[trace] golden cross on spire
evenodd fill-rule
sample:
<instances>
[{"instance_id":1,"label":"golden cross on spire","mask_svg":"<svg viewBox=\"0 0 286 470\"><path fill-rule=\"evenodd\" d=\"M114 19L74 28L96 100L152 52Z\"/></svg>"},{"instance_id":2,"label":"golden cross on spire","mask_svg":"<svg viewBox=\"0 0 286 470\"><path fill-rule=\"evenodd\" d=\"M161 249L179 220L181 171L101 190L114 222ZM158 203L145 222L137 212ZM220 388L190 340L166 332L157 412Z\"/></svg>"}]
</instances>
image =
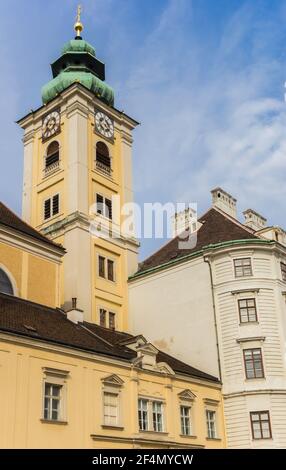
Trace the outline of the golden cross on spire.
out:
<instances>
[{"instance_id":1,"label":"golden cross on spire","mask_svg":"<svg viewBox=\"0 0 286 470\"><path fill-rule=\"evenodd\" d=\"M83 25L81 21L82 7L81 5L78 5L77 9L76 24L75 22L74 28L76 32L76 37L81 37L81 33L83 30Z\"/></svg>"}]
</instances>

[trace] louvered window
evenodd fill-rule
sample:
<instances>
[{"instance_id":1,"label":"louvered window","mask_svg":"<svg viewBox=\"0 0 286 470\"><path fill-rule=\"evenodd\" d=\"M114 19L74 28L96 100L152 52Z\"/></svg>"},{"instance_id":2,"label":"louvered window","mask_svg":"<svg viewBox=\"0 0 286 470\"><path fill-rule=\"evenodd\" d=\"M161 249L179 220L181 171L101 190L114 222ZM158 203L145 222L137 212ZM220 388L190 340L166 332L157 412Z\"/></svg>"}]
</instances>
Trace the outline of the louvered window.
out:
<instances>
[{"instance_id":1,"label":"louvered window","mask_svg":"<svg viewBox=\"0 0 286 470\"><path fill-rule=\"evenodd\" d=\"M57 194L52 197L44 201L44 219L47 220L52 217L58 214L59 214L60 209L59 204L59 194Z\"/></svg>"}]
</instances>

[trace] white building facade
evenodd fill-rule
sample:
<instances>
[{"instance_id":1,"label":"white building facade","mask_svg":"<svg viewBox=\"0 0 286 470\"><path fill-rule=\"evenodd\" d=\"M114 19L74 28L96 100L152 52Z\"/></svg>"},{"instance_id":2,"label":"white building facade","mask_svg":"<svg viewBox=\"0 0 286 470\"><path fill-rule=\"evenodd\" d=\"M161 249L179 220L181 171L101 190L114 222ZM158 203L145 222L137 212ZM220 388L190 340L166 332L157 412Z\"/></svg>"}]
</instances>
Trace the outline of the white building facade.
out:
<instances>
[{"instance_id":1,"label":"white building facade","mask_svg":"<svg viewBox=\"0 0 286 470\"><path fill-rule=\"evenodd\" d=\"M236 200L219 188L213 191L213 208L200 219L197 247L183 254L177 247L177 239L173 240L143 263L137 274L129 280L131 326L135 333L140 331L149 336L153 344L187 362L191 361L193 365L221 378L223 385L224 404L228 444L228 448L286 448L286 246L284 242L284 230L276 228L267 228L265 219L252 210L245 211L245 226L236 220Z\"/></svg>"}]
</instances>

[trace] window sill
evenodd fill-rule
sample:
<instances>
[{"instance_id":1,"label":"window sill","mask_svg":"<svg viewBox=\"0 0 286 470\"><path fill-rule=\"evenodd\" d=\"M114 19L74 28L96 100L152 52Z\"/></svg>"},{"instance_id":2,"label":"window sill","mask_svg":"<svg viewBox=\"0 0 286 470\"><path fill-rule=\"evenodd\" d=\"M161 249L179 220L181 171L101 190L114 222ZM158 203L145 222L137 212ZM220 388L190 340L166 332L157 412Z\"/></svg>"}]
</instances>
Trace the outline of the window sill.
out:
<instances>
[{"instance_id":1,"label":"window sill","mask_svg":"<svg viewBox=\"0 0 286 470\"><path fill-rule=\"evenodd\" d=\"M206 440L209 441L222 441L222 439L220 438L213 438L207 437Z\"/></svg>"},{"instance_id":2,"label":"window sill","mask_svg":"<svg viewBox=\"0 0 286 470\"><path fill-rule=\"evenodd\" d=\"M164 431L158 432L160 431L146 430L139 430L139 433L146 434L160 435L165 436L169 434L169 433Z\"/></svg>"},{"instance_id":3,"label":"window sill","mask_svg":"<svg viewBox=\"0 0 286 470\"><path fill-rule=\"evenodd\" d=\"M121 431L124 430L124 427L122 426L105 425L101 425L102 429L106 429L115 430Z\"/></svg>"},{"instance_id":4,"label":"window sill","mask_svg":"<svg viewBox=\"0 0 286 470\"><path fill-rule=\"evenodd\" d=\"M253 438L252 440L253 442L260 441L269 441L274 439L271 437L268 438Z\"/></svg>"},{"instance_id":5,"label":"window sill","mask_svg":"<svg viewBox=\"0 0 286 470\"><path fill-rule=\"evenodd\" d=\"M266 377L261 377L255 378L255 377L253 378L245 378L245 383L254 382L256 382L261 381L261 382L266 380Z\"/></svg>"},{"instance_id":6,"label":"window sill","mask_svg":"<svg viewBox=\"0 0 286 470\"><path fill-rule=\"evenodd\" d=\"M47 424L65 425L69 424L68 423L67 421L56 420L40 419L41 422Z\"/></svg>"},{"instance_id":7,"label":"window sill","mask_svg":"<svg viewBox=\"0 0 286 470\"><path fill-rule=\"evenodd\" d=\"M193 439L197 439L197 436L195 435L188 435L180 434L181 439L182 438Z\"/></svg>"},{"instance_id":8,"label":"window sill","mask_svg":"<svg viewBox=\"0 0 286 470\"><path fill-rule=\"evenodd\" d=\"M250 321L248 322L241 322L240 321L239 326L252 325L259 325L259 321Z\"/></svg>"}]
</instances>

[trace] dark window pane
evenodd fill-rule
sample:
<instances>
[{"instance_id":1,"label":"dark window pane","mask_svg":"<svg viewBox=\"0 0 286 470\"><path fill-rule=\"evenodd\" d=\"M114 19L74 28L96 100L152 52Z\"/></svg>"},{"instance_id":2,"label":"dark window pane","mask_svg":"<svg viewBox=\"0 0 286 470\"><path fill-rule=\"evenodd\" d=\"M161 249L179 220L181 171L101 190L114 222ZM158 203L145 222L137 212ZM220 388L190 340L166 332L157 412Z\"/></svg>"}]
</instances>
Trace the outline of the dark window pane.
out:
<instances>
[{"instance_id":1,"label":"dark window pane","mask_svg":"<svg viewBox=\"0 0 286 470\"><path fill-rule=\"evenodd\" d=\"M115 277L114 274L114 261L110 260L107 261L108 267L108 280L113 281L114 281Z\"/></svg>"},{"instance_id":2,"label":"dark window pane","mask_svg":"<svg viewBox=\"0 0 286 470\"><path fill-rule=\"evenodd\" d=\"M97 206L96 210L98 214L103 215L104 213L104 205L103 203L104 199L102 195L98 194L96 196L96 206Z\"/></svg>"},{"instance_id":3,"label":"dark window pane","mask_svg":"<svg viewBox=\"0 0 286 470\"><path fill-rule=\"evenodd\" d=\"M55 215L59 213L59 195L55 195L53 198L53 215Z\"/></svg>"},{"instance_id":4,"label":"dark window pane","mask_svg":"<svg viewBox=\"0 0 286 470\"><path fill-rule=\"evenodd\" d=\"M105 327L106 327L106 310L102 309L100 309L100 326Z\"/></svg>"},{"instance_id":5,"label":"dark window pane","mask_svg":"<svg viewBox=\"0 0 286 470\"><path fill-rule=\"evenodd\" d=\"M109 328L111 329L115 329L115 313L109 312Z\"/></svg>"},{"instance_id":6,"label":"dark window pane","mask_svg":"<svg viewBox=\"0 0 286 470\"><path fill-rule=\"evenodd\" d=\"M44 202L44 218L45 220L50 218L51 216L51 199L49 199Z\"/></svg>"},{"instance_id":7,"label":"dark window pane","mask_svg":"<svg viewBox=\"0 0 286 470\"><path fill-rule=\"evenodd\" d=\"M112 201L109 199L105 199L105 216L111 220L112 220Z\"/></svg>"},{"instance_id":8,"label":"dark window pane","mask_svg":"<svg viewBox=\"0 0 286 470\"><path fill-rule=\"evenodd\" d=\"M98 257L99 267L99 276L103 278L105 278L105 258L101 256Z\"/></svg>"},{"instance_id":9,"label":"dark window pane","mask_svg":"<svg viewBox=\"0 0 286 470\"><path fill-rule=\"evenodd\" d=\"M0 292L11 295L14 295L13 286L5 272L1 269L0 270Z\"/></svg>"},{"instance_id":10,"label":"dark window pane","mask_svg":"<svg viewBox=\"0 0 286 470\"><path fill-rule=\"evenodd\" d=\"M96 161L100 163L105 166L105 167L110 168L111 164L108 147L102 142L98 142L96 148Z\"/></svg>"}]
</instances>

